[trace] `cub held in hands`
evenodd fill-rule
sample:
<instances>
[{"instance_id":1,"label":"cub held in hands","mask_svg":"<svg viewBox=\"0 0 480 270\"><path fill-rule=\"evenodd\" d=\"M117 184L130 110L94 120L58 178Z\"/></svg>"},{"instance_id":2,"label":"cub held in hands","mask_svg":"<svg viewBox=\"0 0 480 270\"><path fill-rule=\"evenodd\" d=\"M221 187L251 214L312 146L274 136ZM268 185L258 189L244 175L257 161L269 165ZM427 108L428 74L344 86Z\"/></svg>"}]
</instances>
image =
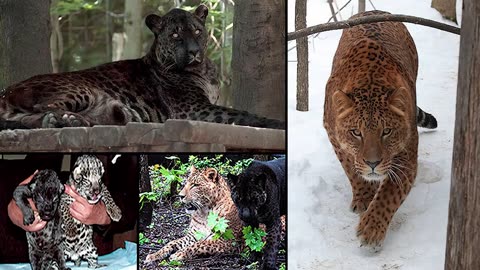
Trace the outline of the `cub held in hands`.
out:
<instances>
[{"instance_id":1,"label":"cub held in hands","mask_svg":"<svg viewBox=\"0 0 480 270\"><path fill-rule=\"evenodd\" d=\"M23 215L23 224L27 226L32 224L35 219L35 214L27 199L32 198L39 216L42 220L47 222L44 228L38 231L32 232L26 232L29 254L29 259L33 270L59 269L64 270L70 269L65 266L64 250L61 244L63 240L64 236L62 228L62 216L59 212L59 205L61 196L64 192L65 188L54 171L50 170L41 170L34 175L32 179L28 184L18 186L14 192L14 200L20 209Z\"/></svg>"}]
</instances>

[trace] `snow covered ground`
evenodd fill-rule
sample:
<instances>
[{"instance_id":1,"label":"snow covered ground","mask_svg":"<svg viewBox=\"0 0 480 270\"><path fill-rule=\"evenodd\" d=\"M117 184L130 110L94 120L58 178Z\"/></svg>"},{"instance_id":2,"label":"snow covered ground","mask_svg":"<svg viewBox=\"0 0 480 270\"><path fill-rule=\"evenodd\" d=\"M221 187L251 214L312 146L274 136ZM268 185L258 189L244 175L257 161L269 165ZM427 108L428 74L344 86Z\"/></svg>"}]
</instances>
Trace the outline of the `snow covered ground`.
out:
<instances>
[{"instance_id":1,"label":"snow covered ground","mask_svg":"<svg viewBox=\"0 0 480 270\"><path fill-rule=\"evenodd\" d=\"M419 56L419 74L417 82L417 102L420 107L436 116L440 127L434 131L420 130L418 175L415 186L393 219L381 252L373 254L361 248L354 234L359 216L349 211L351 190L347 179L334 153L322 124L325 85L330 73L332 60L342 31L323 32L315 38L309 37L310 69L310 112L299 112L295 110L296 72L296 52L293 48L288 54L288 92L289 125L288 129L289 191L288 243L289 257L288 263L289 269L357 269L364 270L409 269L434 270L443 269L445 252L455 109L459 45L459 36L422 26L406 24L416 44ZM398 14L414 15L447 23L436 10L430 8L431 0L372 0L376 8ZM331 15L326 0L308 0L307 25L313 25L326 22ZM289 0L288 5L288 32L294 31L294 0ZM358 9L354 6L348 6L341 14L343 19L347 19ZM341 7L346 0L339 0L337 4ZM291 48L296 44L290 41L287 48ZM367 9L371 11L372 7L367 0Z\"/></svg>"}]
</instances>

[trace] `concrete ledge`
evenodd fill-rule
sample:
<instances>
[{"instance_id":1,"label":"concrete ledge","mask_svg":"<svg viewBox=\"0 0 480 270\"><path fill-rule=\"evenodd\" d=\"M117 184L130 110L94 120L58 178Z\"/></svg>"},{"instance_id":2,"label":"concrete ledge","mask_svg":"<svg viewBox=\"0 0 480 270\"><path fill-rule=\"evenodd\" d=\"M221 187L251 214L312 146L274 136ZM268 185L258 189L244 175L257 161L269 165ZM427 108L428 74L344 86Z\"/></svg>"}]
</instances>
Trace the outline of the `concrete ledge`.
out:
<instances>
[{"instance_id":1,"label":"concrete ledge","mask_svg":"<svg viewBox=\"0 0 480 270\"><path fill-rule=\"evenodd\" d=\"M217 152L240 151L279 152L285 152L285 131L269 129L219 124L196 121L180 120L168 120L164 123L129 123L125 126L102 126L54 129L12 130L0 131L0 152L130 152Z\"/></svg>"},{"instance_id":2,"label":"concrete ledge","mask_svg":"<svg viewBox=\"0 0 480 270\"><path fill-rule=\"evenodd\" d=\"M168 120L165 124L165 131L164 135L167 141L179 141L191 143L213 143L225 145L226 148L243 149L264 149L281 151L285 149L285 131L279 130L240 126L229 125L196 121Z\"/></svg>"}]
</instances>

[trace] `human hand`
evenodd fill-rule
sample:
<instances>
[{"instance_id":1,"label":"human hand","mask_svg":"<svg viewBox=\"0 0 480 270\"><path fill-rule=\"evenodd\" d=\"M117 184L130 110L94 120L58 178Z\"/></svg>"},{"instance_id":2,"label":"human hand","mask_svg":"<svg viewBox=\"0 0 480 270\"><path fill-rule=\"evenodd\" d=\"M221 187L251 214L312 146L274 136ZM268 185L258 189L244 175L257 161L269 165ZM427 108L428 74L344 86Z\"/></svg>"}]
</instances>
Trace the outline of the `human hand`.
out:
<instances>
[{"instance_id":1,"label":"human hand","mask_svg":"<svg viewBox=\"0 0 480 270\"><path fill-rule=\"evenodd\" d=\"M111 220L107 213L106 208L104 204L101 200L96 204L91 204L77 192L73 186L65 185L65 193L71 196L75 200L70 206L70 214L76 219L82 223L88 225L107 225L111 223Z\"/></svg>"},{"instance_id":2,"label":"human hand","mask_svg":"<svg viewBox=\"0 0 480 270\"><path fill-rule=\"evenodd\" d=\"M8 215L12 222L19 227L26 231L33 232L41 230L45 227L47 222L40 219L36 208L32 199L29 198L28 201L34 213L35 219L33 223L27 226L23 224L23 216L22 212L18 206L12 198L8 206ZM20 185L25 185L29 183L33 178L33 176L39 171L35 171L34 173L19 184Z\"/></svg>"}]
</instances>

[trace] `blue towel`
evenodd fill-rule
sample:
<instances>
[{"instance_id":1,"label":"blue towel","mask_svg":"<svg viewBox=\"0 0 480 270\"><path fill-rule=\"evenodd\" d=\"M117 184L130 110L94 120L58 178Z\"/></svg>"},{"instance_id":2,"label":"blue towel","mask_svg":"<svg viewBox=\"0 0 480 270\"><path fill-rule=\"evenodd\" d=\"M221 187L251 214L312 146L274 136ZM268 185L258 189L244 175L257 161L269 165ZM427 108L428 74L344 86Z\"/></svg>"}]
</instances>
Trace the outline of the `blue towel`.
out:
<instances>
[{"instance_id":1,"label":"blue towel","mask_svg":"<svg viewBox=\"0 0 480 270\"><path fill-rule=\"evenodd\" d=\"M99 260L98 260L100 264L107 264L107 267L99 268L101 270L112 270L116 269L131 270L137 269L137 243L129 242L125 241L125 249L118 249L109 254L99 256ZM18 264L0 264L0 270L31 270L30 263L20 263ZM73 262L67 262L67 266L75 270L92 270L87 267L87 261L82 261L81 267L75 267Z\"/></svg>"}]
</instances>

